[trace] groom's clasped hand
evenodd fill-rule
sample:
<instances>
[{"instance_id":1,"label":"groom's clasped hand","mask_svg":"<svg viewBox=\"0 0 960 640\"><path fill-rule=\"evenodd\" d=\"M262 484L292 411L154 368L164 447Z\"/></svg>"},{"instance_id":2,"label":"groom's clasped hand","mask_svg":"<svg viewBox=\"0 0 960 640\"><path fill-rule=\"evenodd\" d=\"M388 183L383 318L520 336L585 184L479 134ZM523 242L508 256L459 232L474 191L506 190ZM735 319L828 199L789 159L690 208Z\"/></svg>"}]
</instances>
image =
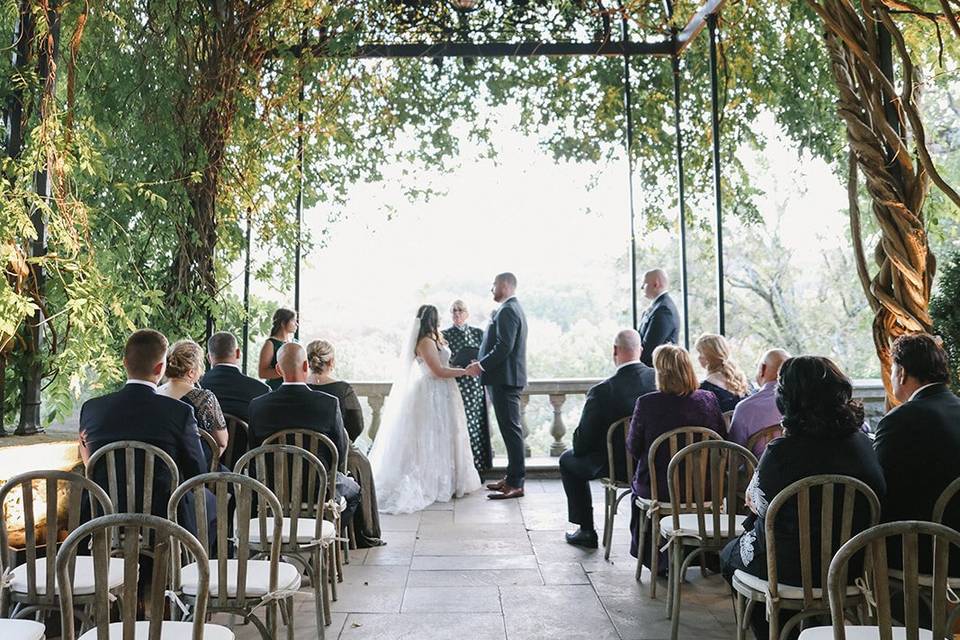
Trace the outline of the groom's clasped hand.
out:
<instances>
[{"instance_id":1,"label":"groom's clasped hand","mask_svg":"<svg viewBox=\"0 0 960 640\"><path fill-rule=\"evenodd\" d=\"M467 375L476 377L481 375L482 371L478 361L472 361L465 369Z\"/></svg>"}]
</instances>

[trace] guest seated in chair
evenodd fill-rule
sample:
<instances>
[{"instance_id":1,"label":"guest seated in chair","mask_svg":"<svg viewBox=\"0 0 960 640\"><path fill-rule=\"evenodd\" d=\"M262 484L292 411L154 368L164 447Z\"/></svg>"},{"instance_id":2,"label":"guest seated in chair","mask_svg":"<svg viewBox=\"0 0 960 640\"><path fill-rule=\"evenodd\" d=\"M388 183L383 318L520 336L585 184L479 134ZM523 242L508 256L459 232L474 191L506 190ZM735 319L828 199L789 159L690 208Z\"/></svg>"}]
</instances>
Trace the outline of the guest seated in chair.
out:
<instances>
[{"instance_id":1,"label":"guest seated in chair","mask_svg":"<svg viewBox=\"0 0 960 640\"><path fill-rule=\"evenodd\" d=\"M886 521L931 519L935 502L946 487L960 475L960 399L948 389L949 367L947 355L937 339L927 334L919 333L901 336L893 343L891 379L894 394L901 404L886 415L878 424L874 446L887 483L887 493L882 518ZM921 573L932 573L929 539L921 535L918 555ZM960 498L952 501L944 514L944 524L955 529L960 528ZM902 567L902 549L898 545L887 550L890 566ZM949 576L960 577L960 558L951 552Z\"/></svg>"},{"instance_id":2,"label":"guest seated in chair","mask_svg":"<svg viewBox=\"0 0 960 640\"><path fill-rule=\"evenodd\" d=\"M304 429L316 431L329 437L335 443L340 461L348 455L349 444L337 398L327 393L311 389L306 383L309 370L306 352L303 346L289 341L279 349L277 367L283 378L282 384L273 392L251 400L249 428L252 448L259 446L272 434L289 429ZM342 515L342 520L345 524L350 522L360 502L360 486L351 478L331 468L331 462L326 451L312 452L319 457L327 469L329 477L336 477L337 494L346 500L347 506Z\"/></svg>"},{"instance_id":3,"label":"guest seated in chair","mask_svg":"<svg viewBox=\"0 0 960 640\"><path fill-rule=\"evenodd\" d=\"M746 376L731 358L729 344L723 336L714 334L703 334L695 343L699 363L708 373L706 379L700 384L700 388L712 392L717 398L722 412L733 411L738 403L748 395L749 389L749 384Z\"/></svg>"},{"instance_id":4,"label":"guest seated in chair","mask_svg":"<svg viewBox=\"0 0 960 640\"><path fill-rule=\"evenodd\" d=\"M750 437L768 427L780 424L782 416L776 402L776 388L778 376L782 363L791 356L783 349L774 349L765 353L758 366L756 380L759 388L755 393L740 401L735 408L729 433L729 440L746 447ZM767 443L757 443L753 452L759 460L762 455Z\"/></svg>"},{"instance_id":5,"label":"guest seated in chair","mask_svg":"<svg viewBox=\"0 0 960 640\"><path fill-rule=\"evenodd\" d=\"M568 521L579 526L576 532L566 534L566 541L573 545L594 548L598 547L598 537L595 530L589 481L608 475L607 432L611 424L632 414L639 397L656 390L654 370L641 362L642 345L638 331L629 329L620 331L614 340L613 359L617 369L614 375L592 387L587 393L579 424L573 435L573 448L566 451L559 458L560 471L568 506ZM614 455L618 465L613 477L626 481L625 454L624 440L622 435L614 440Z\"/></svg>"},{"instance_id":6,"label":"guest seated in chair","mask_svg":"<svg viewBox=\"0 0 960 640\"><path fill-rule=\"evenodd\" d=\"M184 402L192 406L199 427L213 436L222 451L226 448L228 440L225 420L218 400L212 392L195 386L204 371L203 352L197 343L189 339L176 342L171 348L167 356L166 374L168 381L157 389L159 394Z\"/></svg>"},{"instance_id":7,"label":"guest seated in chair","mask_svg":"<svg viewBox=\"0 0 960 640\"><path fill-rule=\"evenodd\" d=\"M79 442L81 457L86 465L94 451L110 443L127 440L141 441L158 447L170 455L177 465L181 481L206 472L208 468L201 444L193 407L186 403L157 393L157 385L166 370L168 341L160 332L141 329L130 336L124 350L123 362L128 380L120 390L85 402L81 409L79 424ZM165 517L171 479L163 465L157 464L153 489L153 515ZM195 512L191 501L187 500L181 507L180 522L196 535ZM117 512L138 511L138 505L126 505L126 491L119 491L119 504L114 505ZM100 462L94 480L102 486L108 487L106 465ZM143 477L144 469L118 469L118 477ZM118 459L118 466L124 465L124 460ZM216 511L207 511L214 517Z\"/></svg>"},{"instance_id":8,"label":"guest seated in chair","mask_svg":"<svg viewBox=\"0 0 960 640\"><path fill-rule=\"evenodd\" d=\"M852 399L852 384L845 374L828 358L809 356L786 359L780 370L776 401L783 414L782 422L786 435L770 443L747 489L746 501L754 516L747 519L743 534L728 544L721 554L721 571L729 582L735 571L740 570L765 579L767 575L765 532L765 516L769 503L785 488L797 480L820 474L839 474L859 479L869 486L882 501L885 490L883 474L869 439L861 430L864 414L862 405ZM776 539L778 583L797 586L802 585L798 509L785 507L776 518ZM765 608L761 605L754 607L751 625L757 639L766 639L769 634ZM818 534L809 541L814 581L819 588L820 564L820 543ZM820 493L811 490L811 531L820 531ZM854 534L869 524L868 505L858 503L853 520ZM842 514L836 509L834 531L840 531ZM781 612L781 630L786 621L785 614Z\"/></svg>"},{"instance_id":9,"label":"guest seated in chair","mask_svg":"<svg viewBox=\"0 0 960 640\"><path fill-rule=\"evenodd\" d=\"M627 439L627 449L637 462L633 483L633 497L651 498L648 459L650 446L658 436L683 426L698 426L711 429L726 437L726 426L716 396L709 391L700 389L689 353L681 347L674 345L662 345L654 351L653 358L657 391L642 396L637 400ZM638 549L639 518L643 517L633 500L630 526L632 534L631 554L636 558L641 551L644 564L650 568L650 536L645 537L645 549ZM655 461L660 500L667 501L667 470L670 458L668 447L660 447ZM663 554L658 566L665 573L668 563Z\"/></svg>"},{"instance_id":10,"label":"guest seated in chair","mask_svg":"<svg viewBox=\"0 0 960 640\"><path fill-rule=\"evenodd\" d=\"M364 419L360 402L352 386L347 382L337 379L333 374L335 363L335 354L333 346L325 340L314 340L307 345L307 353L310 372L307 380L311 389L335 396L339 401L345 428L350 441L347 463L348 472L359 484L362 490L360 505L354 520L357 548L367 548L382 545L379 517L374 480L370 464L365 454L354 444L364 431Z\"/></svg>"},{"instance_id":11,"label":"guest seated in chair","mask_svg":"<svg viewBox=\"0 0 960 640\"><path fill-rule=\"evenodd\" d=\"M269 392L270 388L261 381L243 374L240 369L241 351L234 335L228 332L218 332L211 336L207 344L207 356L211 367L201 378L199 382L201 387L212 392L219 402L223 413L237 417L245 422L249 422L249 405L251 400Z\"/></svg>"}]
</instances>

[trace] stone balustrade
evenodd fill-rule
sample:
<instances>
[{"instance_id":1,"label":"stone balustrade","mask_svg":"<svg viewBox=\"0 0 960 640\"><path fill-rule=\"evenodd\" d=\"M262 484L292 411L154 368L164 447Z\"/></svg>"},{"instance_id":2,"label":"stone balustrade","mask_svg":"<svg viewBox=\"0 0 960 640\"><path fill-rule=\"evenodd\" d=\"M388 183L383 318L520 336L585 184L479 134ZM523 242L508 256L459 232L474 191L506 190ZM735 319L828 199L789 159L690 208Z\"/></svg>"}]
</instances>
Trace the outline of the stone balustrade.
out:
<instances>
[{"instance_id":1,"label":"stone balustrade","mask_svg":"<svg viewBox=\"0 0 960 640\"><path fill-rule=\"evenodd\" d=\"M599 382L600 378L575 378L571 379L547 379L531 380L521 396L521 412L524 440L528 439L530 432L527 421L528 406L532 397L545 395L554 413L548 429L552 440L549 445L549 455L556 458L570 445L567 438L568 426L563 417L564 406L570 396L584 396L590 387ZM358 396L366 399L370 413L366 435L373 441L381 424L383 407L391 388L391 382L356 382L352 384ZM865 379L867 380L854 380L854 396L864 403L869 424L873 427L884 412L884 392L881 380ZM526 456L531 457L531 450L528 444L525 449ZM496 422L490 411L491 423Z\"/></svg>"}]
</instances>

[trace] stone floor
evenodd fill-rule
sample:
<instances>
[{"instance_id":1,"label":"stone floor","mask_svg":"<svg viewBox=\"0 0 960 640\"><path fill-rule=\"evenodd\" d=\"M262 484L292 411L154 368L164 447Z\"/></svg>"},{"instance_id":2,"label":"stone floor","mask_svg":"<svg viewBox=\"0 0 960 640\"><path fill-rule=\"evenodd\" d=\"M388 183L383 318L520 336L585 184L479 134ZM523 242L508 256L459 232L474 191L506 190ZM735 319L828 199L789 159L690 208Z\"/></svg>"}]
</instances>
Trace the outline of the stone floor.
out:
<instances>
[{"instance_id":1,"label":"stone floor","mask_svg":"<svg viewBox=\"0 0 960 640\"><path fill-rule=\"evenodd\" d=\"M564 543L563 532L567 527L564 495L559 480L531 480L521 500L498 502L487 500L483 491L446 504L435 504L420 513L382 517L386 547L351 552L337 602L333 603L333 624L326 629L326 639L358 640L417 639L534 640L538 639L649 640L670 638L670 624L664 613L665 580L661 581L657 601L648 598L646 571L641 586L634 581L634 559L629 556L628 514L619 513L610 562L604 561L602 551L581 550ZM733 606L720 576L703 577L694 569L683 589L680 637L704 640L735 638ZM311 595L305 591L297 605L296 638L318 638ZM237 640L259 639L253 626L236 627ZM598 485L595 489L595 511L602 515L603 500Z\"/></svg>"}]
</instances>

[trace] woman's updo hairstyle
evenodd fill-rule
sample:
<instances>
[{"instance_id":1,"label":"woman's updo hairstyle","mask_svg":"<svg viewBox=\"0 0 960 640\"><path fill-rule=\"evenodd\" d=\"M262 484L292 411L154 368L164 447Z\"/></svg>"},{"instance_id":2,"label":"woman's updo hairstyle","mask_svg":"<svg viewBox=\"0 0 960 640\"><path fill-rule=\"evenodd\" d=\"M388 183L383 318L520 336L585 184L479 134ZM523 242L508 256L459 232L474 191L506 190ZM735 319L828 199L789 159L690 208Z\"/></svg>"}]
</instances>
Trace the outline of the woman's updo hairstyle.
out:
<instances>
[{"instance_id":1,"label":"woman's updo hairstyle","mask_svg":"<svg viewBox=\"0 0 960 640\"><path fill-rule=\"evenodd\" d=\"M197 343L189 339L185 339L174 343L170 349L167 356L166 376L169 378L183 378L192 370L199 372L203 371L203 350Z\"/></svg>"},{"instance_id":2,"label":"woman's updo hairstyle","mask_svg":"<svg viewBox=\"0 0 960 640\"><path fill-rule=\"evenodd\" d=\"M286 308L280 308L275 311L272 320L272 327L270 332L270 336L276 336L279 331L289 322L297 317L296 311Z\"/></svg>"},{"instance_id":3,"label":"woman's updo hairstyle","mask_svg":"<svg viewBox=\"0 0 960 640\"><path fill-rule=\"evenodd\" d=\"M864 420L864 410L861 402L853 400L853 384L830 358L815 356L801 356L787 359L781 367L776 390L776 403L783 416L782 423L788 436L802 434L825 439L842 438L860 429Z\"/></svg>"},{"instance_id":4,"label":"woman's updo hairstyle","mask_svg":"<svg viewBox=\"0 0 960 640\"><path fill-rule=\"evenodd\" d=\"M335 354L334 349L330 343L324 340L313 340L307 346L307 355L310 371L319 375L328 371L333 361Z\"/></svg>"}]
</instances>

